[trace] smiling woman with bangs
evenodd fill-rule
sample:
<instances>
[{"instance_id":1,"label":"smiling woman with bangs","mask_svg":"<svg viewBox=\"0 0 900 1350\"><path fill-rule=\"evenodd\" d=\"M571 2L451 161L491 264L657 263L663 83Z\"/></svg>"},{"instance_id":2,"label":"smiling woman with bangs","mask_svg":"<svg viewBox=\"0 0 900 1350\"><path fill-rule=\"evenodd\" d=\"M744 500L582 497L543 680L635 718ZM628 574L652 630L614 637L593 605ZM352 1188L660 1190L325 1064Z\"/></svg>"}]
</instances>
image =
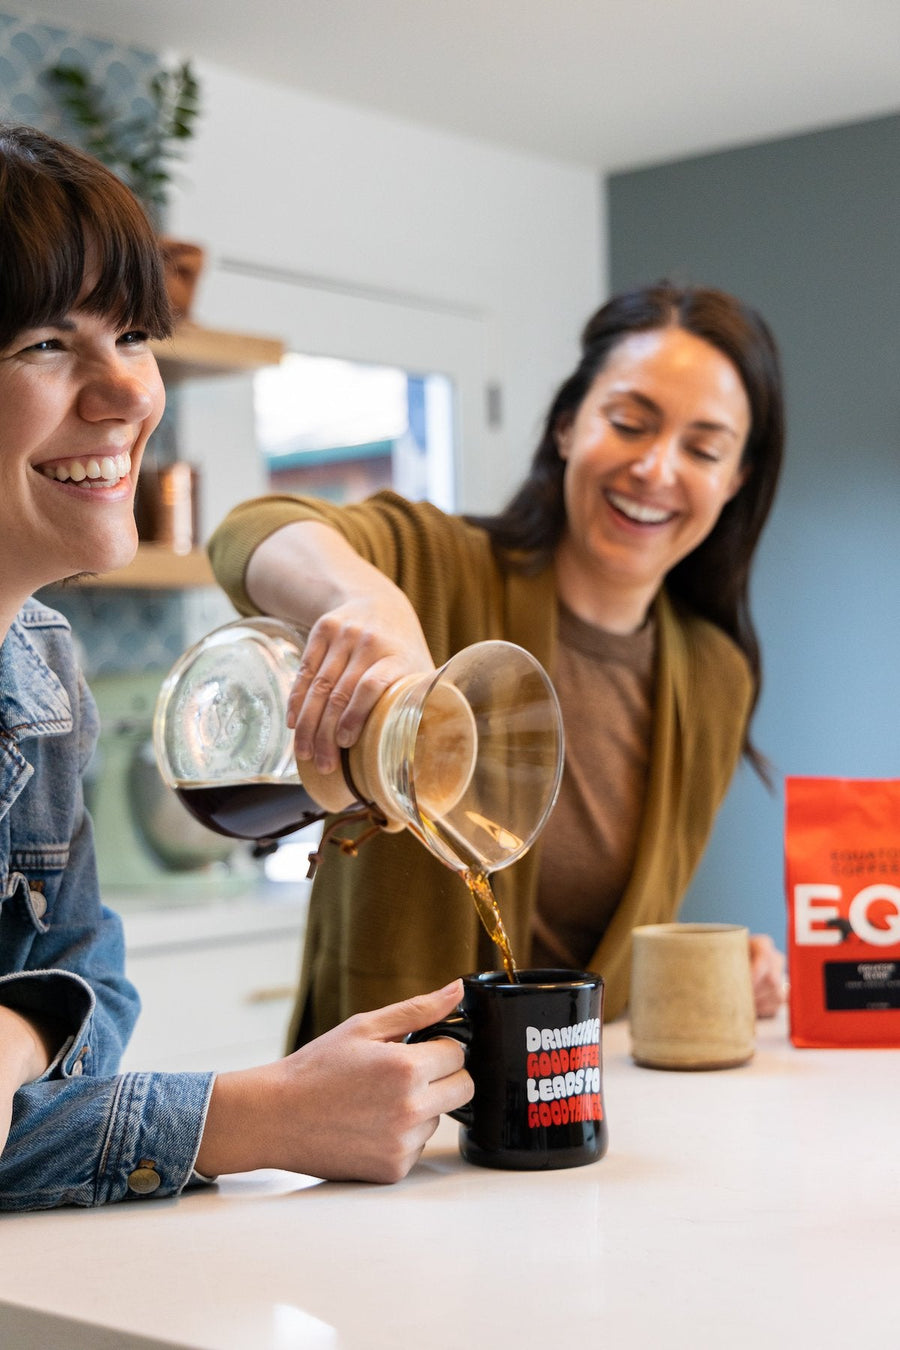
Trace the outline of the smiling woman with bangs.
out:
<instances>
[{"instance_id":1,"label":"smiling woman with bangs","mask_svg":"<svg viewBox=\"0 0 900 1350\"><path fill-rule=\"evenodd\" d=\"M156 240L136 199L118 178L98 175L93 161L69 151L52 153L39 133L20 131L0 139L0 199L5 203L0 248L0 496L5 504L6 566L0 601L7 624L33 588L80 572L108 570L130 560L136 543L133 509L134 490L144 449L162 414L165 392L147 340L168 335L172 327Z\"/></svg>"},{"instance_id":2,"label":"smiling woman with bangs","mask_svg":"<svg viewBox=\"0 0 900 1350\"><path fill-rule=\"evenodd\" d=\"M90 820L85 809L82 774L97 741L97 711L76 663L67 620L30 596L38 587L81 573L122 566L135 554L134 491L144 449L163 412L163 387L148 340L171 331L159 250L150 225L132 194L98 162L33 130L0 126L0 1109L0 1209L18 1210L175 1195L220 1173L272 1166L334 1179L396 1180L413 1166L443 1111L467 1102L473 1088L455 1042L405 1045L404 1036L449 1013L462 991L459 985L386 1009L283 1061L232 1073L118 1073L119 1060L138 1014L138 997L125 975L121 923L99 897Z\"/></svg>"}]
</instances>

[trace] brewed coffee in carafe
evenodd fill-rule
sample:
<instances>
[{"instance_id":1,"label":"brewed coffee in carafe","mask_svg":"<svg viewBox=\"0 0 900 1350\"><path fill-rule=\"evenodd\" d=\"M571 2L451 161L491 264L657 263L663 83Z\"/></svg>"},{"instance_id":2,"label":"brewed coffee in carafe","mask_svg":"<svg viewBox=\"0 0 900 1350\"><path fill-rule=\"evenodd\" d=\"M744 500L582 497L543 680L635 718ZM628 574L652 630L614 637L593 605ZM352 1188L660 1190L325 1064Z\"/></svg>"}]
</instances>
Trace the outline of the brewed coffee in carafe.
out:
<instances>
[{"instance_id":1,"label":"brewed coffee in carafe","mask_svg":"<svg viewBox=\"0 0 900 1350\"><path fill-rule=\"evenodd\" d=\"M311 762L298 765L286 719L288 700L302 657L305 635L293 626L268 617L239 620L214 631L184 654L162 684L154 720L154 743L161 774L197 818L219 833L256 841L274 840L331 815L359 816L390 832L408 828L441 861L462 875L511 979L515 965L490 886L490 874L514 862L530 848L545 823L558 793L563 763L563 732L558 700L544 669L526 650L504 641L488 641L465 648L436 671L407 677L388 689L374 708L356 745L342 755L342 768L322 776Z\"/></svg>"}]
</instances>

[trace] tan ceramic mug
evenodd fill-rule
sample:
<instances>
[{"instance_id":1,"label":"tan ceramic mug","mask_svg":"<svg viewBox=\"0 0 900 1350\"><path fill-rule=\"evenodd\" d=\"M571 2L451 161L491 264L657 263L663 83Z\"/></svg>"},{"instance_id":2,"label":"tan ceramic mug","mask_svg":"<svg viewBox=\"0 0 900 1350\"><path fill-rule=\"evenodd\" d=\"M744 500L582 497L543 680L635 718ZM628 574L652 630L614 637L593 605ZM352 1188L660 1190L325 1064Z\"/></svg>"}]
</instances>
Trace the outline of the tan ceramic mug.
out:
<instances>
[{"instance_id":1,"label":"tan ceramic mug","mask_svg":"<svg viewBox=\"0 0 900 1350\"><path fill-rule=\"evenodd\" d=\"M707 923L670 923L641 926L633 930L631 991L629 1008L632 1056L640 1066L667 1069L713 1069L733 1067L747 1062L755 1051L755 1009L750 970L749 929L738 925Z\"/></svg>"}]
</instances>

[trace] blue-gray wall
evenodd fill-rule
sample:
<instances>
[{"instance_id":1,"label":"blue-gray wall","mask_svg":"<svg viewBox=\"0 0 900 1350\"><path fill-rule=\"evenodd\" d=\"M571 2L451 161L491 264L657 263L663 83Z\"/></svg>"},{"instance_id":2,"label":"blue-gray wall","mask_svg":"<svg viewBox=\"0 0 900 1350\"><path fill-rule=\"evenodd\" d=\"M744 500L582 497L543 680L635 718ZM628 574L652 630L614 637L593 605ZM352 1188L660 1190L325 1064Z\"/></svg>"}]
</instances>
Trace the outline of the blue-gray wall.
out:
<instances>
[{"instance_id":1,"label":"blue-gray wall","mask_svg":"<svg viewBox=\"0 0 900 1350\"><path fill-rule=\"evenodd\" d=\"M785 915L782 874L783 774L900 778L900 115L614 176L609 182L610 284L614 290L667 275L731 290L761 310L778 336L786 374L789 449L780 494L757 559L752 602L764 646L765 684L754 727L755 740L776 766L776 792L770 795L748 769L741 769L726 802L682 916L741 920L784 941Z\"/></svg>"}]
</instances>

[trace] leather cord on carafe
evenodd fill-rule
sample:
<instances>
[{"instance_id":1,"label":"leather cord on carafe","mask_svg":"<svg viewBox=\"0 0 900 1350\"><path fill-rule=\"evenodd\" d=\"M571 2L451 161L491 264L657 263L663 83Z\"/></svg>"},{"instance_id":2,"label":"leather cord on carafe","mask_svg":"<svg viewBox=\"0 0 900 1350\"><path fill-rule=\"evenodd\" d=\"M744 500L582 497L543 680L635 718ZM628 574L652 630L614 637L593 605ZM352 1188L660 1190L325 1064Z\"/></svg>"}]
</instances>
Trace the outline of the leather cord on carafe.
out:
<instances>
[{"instance_id":1,"label":"leather cord on carafe","mask_svg":"<svg viewBox=\"0 0 900 1350\"><path fill-rule=\"evenodd\" d=\"M329 826L324 830L317 849L310 853L307 879L313 879L318 867L324 860L324 848L329 843L335 844L346 856L356 857L360 847L371 838L378 834L388 821L376 805L363 799L352 778L348 750L341 749L341 765L345 782L356 799L353 804L334 818ZM357 837L336 838L336 831L347 824L369 820L370 827Z\"/></svg>"}]
</instances>

